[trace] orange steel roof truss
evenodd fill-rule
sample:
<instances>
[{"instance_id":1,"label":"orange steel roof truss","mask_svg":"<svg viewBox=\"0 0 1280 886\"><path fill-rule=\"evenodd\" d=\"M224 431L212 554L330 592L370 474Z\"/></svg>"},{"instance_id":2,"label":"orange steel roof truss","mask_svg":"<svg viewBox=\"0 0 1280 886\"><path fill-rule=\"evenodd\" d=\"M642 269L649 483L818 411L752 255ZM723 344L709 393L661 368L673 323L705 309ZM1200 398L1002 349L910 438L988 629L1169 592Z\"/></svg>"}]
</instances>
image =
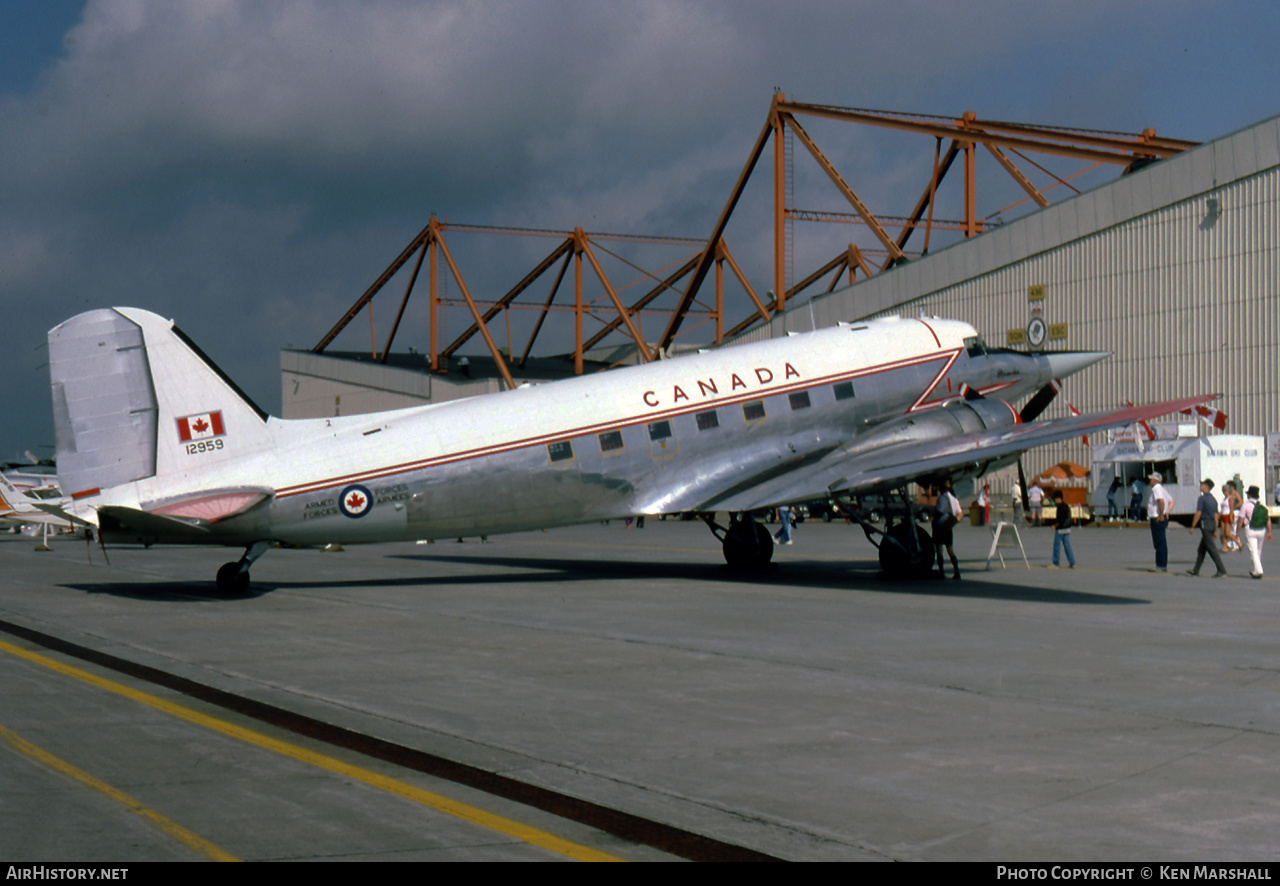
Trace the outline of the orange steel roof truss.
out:
<instances>
[{"instance_id":1,"label":"orange steel roof truss","mask_svg":"<svg viewBox=\"0 0 1280 886\"><path fill-rule=\"evenodd\" d=\"M1026 199L990 215L1009 211L1029 199L1042 208L1050 204L1046 193L1061 186L1072 188L1069 180L1107 163L1129 169L1135 162L1165 158L1195 146L1196 142L1159 137L1152 128L1137 134L1041 126L979 119L973 112L951 118L786 101L783 93L775 93L767 120L712 233L712 240L721 236L771 136L774 141L774 281L768 312L784 311L787 299L807 288L824 274L838 267L835 280L848 269L851 284L855 266L871 276L862 251L851 243L849 253L835 258L794 286L786 287L786 226L793 221L815 221L863 224L872 232L886 257L879 271L909 258L904 247L918 227L924 230L923 252L927 252L933 230L960 230L967 238L987 230L987 221L977 216L975 156L978 145L987 151L1027 195ZM874 215L796 118L804 116L874 126L932 137L935 141L933 172L911 214L905 217ZM854 211L850 213L798 209L785 204L785 148L782 140L788 131L801 143ZM957 157L963 156L963 220L934 219L938 188ZM705 253L682 302L673 313L658 347L668 347L683 323L684 313L705 274L709 258ZM1089 166L1063 179L1026 155L1035 153L1088 162ZM1010 155L1033 167L1053 180L1047 187L1037 188ZM761 319L758 312L728 332L731 336L751 327ZM900 228L897 237L890 238L888 228ZM944 154L942 141L950 140Z\"/></svg>"},{"instance_id":2,"label":"orange steel roof truss","mask_svg":"<svg viewBox=\"0 0 1280 886\"><path fill-rule=\"evenodd\" d=\"M583 354L615 331L625 328L641 361L647 362L657 358L656 349L644 340L636 320L641 311L666 292L681 294L677 286L694 268L702 251L703 241L686 238L587 233L580 227L568 232L523 228L503 228L443 223L433 216L426 227L417 235L312 350L322 353L364 309L370 312L370 347L373 358L385 364L424 263L428 263L430 366L440 372L457 350L479 333L509 388L516 384L510 368L524 366L556 298L571 261L574 267L573 306L559 308L574 313L574 373L583 373ZM563 238L521 281L492 303L475 299L444 237L446 231ZM519 361L512 361L510 343L505 355L490 334L489 324L498 314L517 306L513 303L557 263L559 267L547 297L538 309L539 315ZM602 244L607 241L693 246L698 250L664 278L636 265ZM442 257L472 318L472 324L446 347L438 346L439 309L450 302L440 296L438 257ZM378 348L372 305L374 297L411 261L413 267L384 344ZM614 285L597 254L603 252L638 272L638 281L651 280L653 287L631 305L624 305L620 293L624 287ZM588 338L583 329L583 318L601 313L584 300L583 264L589 267L604 291L614 316ZM703 312L716 322L717 341L723 337L723 294L719 286L715 307ZM746 279L724 243L719 244L720 262L729 261L736 277L746 285ZM761 316L769 316L761 301L751 292Z\"/></svg>"},{"instance_id":3,"label":"orange steel roof truss","mask_svg":"<svg viewBox=\"0 0 1280 886\"><path fill-rule=\"evenodd\" d=\"M516 385L509 367L525 365L572 261L574 272L574 373L583 372L583 354L616 331L626 331L641 361L653 360L671 346L690 312L714 321L716 343L768 320L796 295L832 273L827 291L833 291L846 274L851 284L858 269L867 277L910 258L905 247L916 230L923 230L922 254L928 252L934 230L958 232L969 238L988 229L987 219L1031 201L1039 207L1049 206L1048 192L1060 187L1075 190L1070 180L1106 164L1129 169L1134 163L1168 157L1194 146L1195 142L1158 137L1153 129L1134 134L1030 125L980 119L972 112L953 118L792 102L775 92L766 121L707 240L589 233L580 228L562 231L447 224L433 219L312 350L322 352L365 306L369 307L373 358L385 362L424 261L428 259L430 360L433 371L479 332L509 387ZM804 116L892 129L933 138L935 142L930 176L908 216L875 215L796 118ZM447 231L561 238L555 248L513 288L481 312L442 236ZM724 242L724 232L771 137L774 144L773 168L774 278L767 300L759 297ZM878 242L872 249L852 244L790 288L786 286L788 227L794 220L865 225ZM785 136L789 134L802 145L853 211L803 210L786 204L788 190ZM518 363L502 353L487 330L490 320L511 308L516 299L557 263L560 267ZM976 213L975 160L981 146L1025 193L1025 198L982 219ZM474 322L443 350L437 346L438 292L438 254L443 256ZM603 246L604 241L690 245L698 250L663 277L642 268ZM412 259L413 268L386 340L379 351L374 334L371 299ZM599 261L597 249L626 264L655 285L628 307ZM963 160L963 220L935 219L938 189L957 158ZM584 337L583 316L596 316L596 308L583 302L583 259L601 284L615 315L590 337ZM645 341L637 321L641 311L668 291L679 296L660 338L653 346ZM724 331L724 267L726 263L752 305L748 317ZM1091 164L1062 178L1027 155L1033 153ZM695 299L714 264L714 305L694 312ZM1018 162L1053 181L1038 189ZM869 255L884 256L875 270L867 261Z\"/></svg>"}]
</instances>

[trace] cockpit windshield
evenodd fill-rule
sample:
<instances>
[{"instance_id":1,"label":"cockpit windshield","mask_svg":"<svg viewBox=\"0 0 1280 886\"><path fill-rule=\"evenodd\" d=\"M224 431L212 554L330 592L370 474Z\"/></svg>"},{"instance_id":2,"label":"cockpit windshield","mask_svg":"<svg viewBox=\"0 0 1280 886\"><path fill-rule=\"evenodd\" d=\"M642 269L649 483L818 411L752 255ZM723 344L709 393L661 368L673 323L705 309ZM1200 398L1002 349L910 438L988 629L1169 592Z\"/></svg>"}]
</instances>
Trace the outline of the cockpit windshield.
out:
<instances>
[{"instance_id":1,"label":"cockpit windshield","mask_svg":"<svg viewBox=\"0 0 1280 886\"><path fill-rule=\"evenodd\" d=\"M984 343L980 335L964 338L963 343L969 357L973 357L986 356L988 352Z\"/></svg>"}]
</instances>

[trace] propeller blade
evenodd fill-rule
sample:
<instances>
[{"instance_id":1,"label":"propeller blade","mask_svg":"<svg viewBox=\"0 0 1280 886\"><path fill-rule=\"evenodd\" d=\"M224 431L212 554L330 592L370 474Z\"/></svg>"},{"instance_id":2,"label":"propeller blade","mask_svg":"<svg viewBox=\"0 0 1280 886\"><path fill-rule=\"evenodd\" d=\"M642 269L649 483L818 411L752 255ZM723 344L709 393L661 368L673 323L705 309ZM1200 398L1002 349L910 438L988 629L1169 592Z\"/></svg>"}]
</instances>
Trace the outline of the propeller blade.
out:
<instances>
[{"instance_id":1,"label":"propeller blade","mask_svg":"<svg viewBox=\"0 0 1280 886\"><path fill-rule=\"evenodd\" d=\"M1035 420L1053 400L1057 395L1061 384L1055 379L1048 384L1040 388L1027 403L1020 412L1021 423L1029 423Z\"/></svg>"},{"instance_id":2,"label":"propeller blade","mask_svg":"<svg viewBox=\"0 0 1280 886\"><path fill-rule=\"evenodd\" d=\"M1016 460L1018 478L1021 491L1021 495L1023 510L1023 514L1029 515L1029 501L1028 488L1020 454Z\"/></svg>"}]
</instances>

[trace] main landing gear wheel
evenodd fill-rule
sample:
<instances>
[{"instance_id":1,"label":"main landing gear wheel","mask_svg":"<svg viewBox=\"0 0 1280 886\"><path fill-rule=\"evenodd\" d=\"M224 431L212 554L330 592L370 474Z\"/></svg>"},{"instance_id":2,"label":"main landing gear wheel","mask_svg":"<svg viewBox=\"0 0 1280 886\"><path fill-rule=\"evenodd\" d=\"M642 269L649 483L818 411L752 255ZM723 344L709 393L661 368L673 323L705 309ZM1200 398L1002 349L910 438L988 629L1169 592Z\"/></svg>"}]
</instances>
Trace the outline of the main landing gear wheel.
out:
<instances>
[{"instance_id":1,"label":"main landing gear wheel","mask_svg":"<svg viewBox=\"0 0 1280 886\"><path fill-rule=\"evenodd\" d=\"M879 547L879 560L882 571L891 577L919 577L928 575L932 568L934 552L930 535L923 527L911 522L900 522L885 534Z\"/></svg>"},{"instance_id":2,"label":"main landing gear wheel","mask_svg":"<svg viewBox=\"0 0 1280 886\"><path fill-rule=\"evenodd\" d=\"M744 572L758 570L768 566L771 560L774 546L772 536L764 525L749 519L743 519L732 523L726 531L722 543L722 549L726 562L731 569Z\"/></svg>"},{"instance_id":3,"label":"main landing gear wheel","mask_svg":"<svg viewBox=\"0 0 1280 886\"><path fill-rule=\"evenodd\" d=\"M242 568L240 561L231 561L219 568L216 577L217 590L225 594L242 594L247 590L250 582L250 576L247 567Z\"/></svg>"},{"instance_id":4,"label":"main landing gear wheel","mask_svg":"<svg viewBox=\"0 0 1280 886\"><path fill-rule=\"evenodd\" d=\"M250 582L249 567L270 548L272 543L266 540L259 540L248 546L243 557L238 561L229 562L220 567L216 575L216 584L219 591L227 595L235 595L242 594L248 589Z\"/></svg>"}]
</instances>

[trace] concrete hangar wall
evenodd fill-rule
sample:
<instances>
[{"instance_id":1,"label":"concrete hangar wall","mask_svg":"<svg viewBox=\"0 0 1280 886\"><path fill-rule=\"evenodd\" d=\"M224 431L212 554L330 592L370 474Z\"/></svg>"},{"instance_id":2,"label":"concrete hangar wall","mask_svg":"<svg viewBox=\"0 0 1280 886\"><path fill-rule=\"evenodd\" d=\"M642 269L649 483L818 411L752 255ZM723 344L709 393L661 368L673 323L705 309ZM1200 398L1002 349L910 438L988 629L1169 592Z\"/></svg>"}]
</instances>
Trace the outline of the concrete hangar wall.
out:
<instances>
[{"instance_id":1,"label":"concrete hangar wall","mask_svg":"<svg viewBox=\"0 0 1280 886\"><path fill-rule=\"evenodd\" d=\"M410 369L351 359L349 355L318 354L309 351L283 350L281 354L282 391L282 418L310 418L360 414L404 408L494 392L502 389L502 382L495 378L475 380L452 380L431 374L424 364Z\"/></svg>"},{"instance_id":2,"label":"concrete hangar wall","mask_svg":"<svg viewBox=\"0 0 1280 886\"><path fill-rule=\"evenodd\" d=\"M1025 348L1025 330L1037 309L1050 330L1044 349L1096 349L1113 351L1111 359L1070 379L1045 417L1067 415L1064 398L1085 411L1201 393L1223 393L1217 406L1229 415L1228 433L1261 435L1280 430L1280 164L1280 116L1203 145L872 278L792 309L739 340L751 340L890 313L934 315L971 321L990 344ZM1026 460L1030 474L1065 458L1088 465L1088 453L1079 439L1038 451Z\"/></svg>"}]
</instances>

